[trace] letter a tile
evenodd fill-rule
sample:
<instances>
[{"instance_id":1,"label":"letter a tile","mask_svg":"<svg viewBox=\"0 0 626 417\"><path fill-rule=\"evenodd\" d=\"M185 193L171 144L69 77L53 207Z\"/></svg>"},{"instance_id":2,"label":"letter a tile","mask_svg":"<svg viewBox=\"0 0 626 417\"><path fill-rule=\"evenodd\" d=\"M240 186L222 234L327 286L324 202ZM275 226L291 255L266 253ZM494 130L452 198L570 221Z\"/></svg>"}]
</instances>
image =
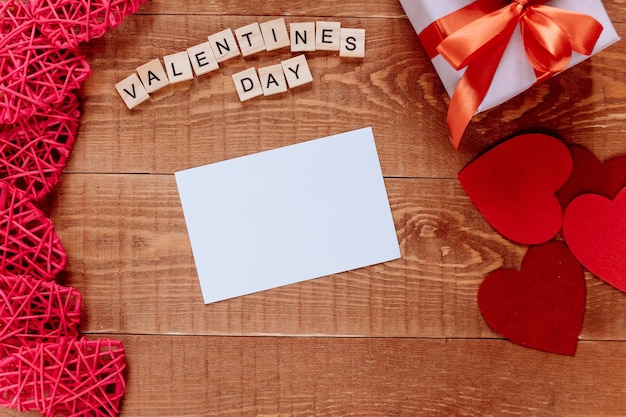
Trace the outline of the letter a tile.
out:
<instances>
[{"instance_id":1,"label":"letter a tile","mask_svg":"<svg viewBox=\"0 0 626 417\"><path fill-rule=\"evenodd\" d=\"M280 64L259 68L259 76L264 96L268 96L288 91L287 90L287 85L282 65Z\"/></svg>"},{"instance_id":2,"label":"letter a tile","mask_svg":"<svg viewBox=\"0 0 626 417\"><path fill-rule=\"evenodd\" d=\"M166 86L169 85L169 80L161 64L160 60L156 58L140 66L136 70L145 88L148 93L153 93Z\"/></svg>"}]
</instances>

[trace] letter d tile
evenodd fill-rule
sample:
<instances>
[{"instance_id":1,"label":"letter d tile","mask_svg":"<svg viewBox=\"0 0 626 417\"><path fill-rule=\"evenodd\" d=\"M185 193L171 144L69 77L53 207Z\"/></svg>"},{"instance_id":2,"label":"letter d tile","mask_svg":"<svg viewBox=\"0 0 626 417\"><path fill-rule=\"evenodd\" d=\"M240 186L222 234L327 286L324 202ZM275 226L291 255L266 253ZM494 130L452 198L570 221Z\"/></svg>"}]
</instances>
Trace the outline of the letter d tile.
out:
<instances>
[{"instance_id":1,"label":"letter d tile","mask_svg":"<svg viewBox=\"0 0 626 417\"><path fill-rule=\"evenodd\" d=\"M241 102L263 95L263 90L255 68L253 67L232 75L233 80Z\"/></svg>"}]
</instances>

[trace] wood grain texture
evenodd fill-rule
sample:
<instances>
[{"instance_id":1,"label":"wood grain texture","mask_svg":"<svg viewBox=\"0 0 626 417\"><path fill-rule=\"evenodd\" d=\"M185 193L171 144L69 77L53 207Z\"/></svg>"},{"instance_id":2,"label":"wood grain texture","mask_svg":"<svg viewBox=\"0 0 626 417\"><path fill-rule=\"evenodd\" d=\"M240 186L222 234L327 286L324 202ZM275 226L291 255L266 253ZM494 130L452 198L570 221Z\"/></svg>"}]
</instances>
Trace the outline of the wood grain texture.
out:
<instances>
[{"instance_id":1,"label":"wood grain texture","mask_svg":"<svg viewBox=\"0 0 626 417\"><path fill-rule=\"evenodd\" d=\"M477 288L488 273L499 268L518 268L527 248L509 241L491 229L455 180L459 170L486 149L519 132L542 131L590 148L601 159L626 153L626 45L622 42L490 111L474 116L459 152L451 150L445 118L449 100L398 1L272 0L254 3L237 0L151 0L116 29L84 47L94 73L80 92L83 112L78 140L60 184L42 204L69 254L69 265L58 280L79 290L84 298L82 333L91 338L109 337L123 340L128 352L128 389L120 417L153 416L191 417L202 416L626 416L626 296L587 272L587 309L577 355L571 358L526 349L500 339L484 322L476 305ZM204 306L173 173L183 169L363 127L373 127L403 259ZM128 111L112 86L140 65L205 41L208 34L279 16L289 22L336 20L346 27L366 28L366 58L346 60L326 51L307 53L314 83L278 96L240 103L230 75L247 68L276 64L293 55L286 49L226 61L216 72L162 90L133 111ZM620 35L626 36L626 0L603 1ZM37 415L0 409L0 416Z\"/></svg>"},{"instance_id":2,"label":"wood grain texture","mask_svg":"<svg viewBox=\"0 0 626 417\"><path fill-rule=\"evenodd\" d=\"M157 338L158 344L146 342L146 338L123 338L132 348L128 352L136 359L129 370L129 394L124 405L130 415L281 416L490 416L516 415L535 416L606 416L625 415L626 407L623 401L623 375L626 370L626 362L614 360L623 350L622 343L582 343L576 358L549 356L500 341L385 339L297 338ZM133 401L133 388L144 387L149 393L143 401ZM148 356L142 354L158 347L160 355ZM168 376L159 369L172 369ZM182 357L184 366L175 366Z\"/></svg>"},{"instance_id":3,"label":"wood grain texture","mask_svg":"<svg viewBox=\"0 0 626 417\"><path fill-rule=\"evenodd\" d=\"M626 361L617 359L623 352L623 344L614 342L581 342L576 358L555 356L519 347L504 341L482 340L429 340L394 338L323 338L241 337L122 336L128 355L128 390L123 406L123 415L142 416L200 416L223 417L252 416L355 416L370 417L397 416L416 417L482 416L497 417L515 415L546 417L561 416L581 416L596 417L625 415L626 409L623 399L623 375L626 371ZM14 417L18 413L4 413Z\"/></svg>"},{"instance_id":4,"label":"wood grain texture","mask_svg":"<svg viewBox=\"0 0 626 417\"><path fill-rule=\"evenodd\" d=\"M518 268L526 249L503 238L488 225L455 180L409 179L388 179L386 183L403 259L324 278L204 306L174 179L171 175L74 174L65 176L55 196L52 219L69 255L69 264L61 280L80 290L85 299L85 317L83 331L93 333L247 335L308 335L453 338L495 337L480 315L476 302L477 286L488 273L499 268ZM587 316L582 338L626 340L626 296L589 274Z\"/></svg>"}]
</instances>

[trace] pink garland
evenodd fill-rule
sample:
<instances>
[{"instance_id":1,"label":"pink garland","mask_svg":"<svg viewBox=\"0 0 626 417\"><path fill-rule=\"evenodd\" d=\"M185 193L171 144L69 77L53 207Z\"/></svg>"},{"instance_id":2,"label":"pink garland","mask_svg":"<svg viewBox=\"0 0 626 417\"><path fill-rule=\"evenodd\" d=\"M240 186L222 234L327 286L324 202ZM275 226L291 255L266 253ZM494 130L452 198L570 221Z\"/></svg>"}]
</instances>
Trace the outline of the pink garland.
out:
<instances>
[{"instance_id":1,"label":"pink garland","mask_svg":"<svg viewBox=\"0 0 626 417\"><path fill-rule=\"evenodd\" d=\"M22 411L38 410L43 416L117 416L124 393L125 350L121 342L103 339L93 341L78 337L82 297L76 290L58 285L53 280L66 265L67 256L50 220L35 206L35 202L46 196L57 183L75 142L80 115L77 91L92 72L78 44L103 35L108 29L117 26L128 15L135 12L145 0L7 0L0 3L0 145L0 405Z\"/></svg>"}]
</instances>

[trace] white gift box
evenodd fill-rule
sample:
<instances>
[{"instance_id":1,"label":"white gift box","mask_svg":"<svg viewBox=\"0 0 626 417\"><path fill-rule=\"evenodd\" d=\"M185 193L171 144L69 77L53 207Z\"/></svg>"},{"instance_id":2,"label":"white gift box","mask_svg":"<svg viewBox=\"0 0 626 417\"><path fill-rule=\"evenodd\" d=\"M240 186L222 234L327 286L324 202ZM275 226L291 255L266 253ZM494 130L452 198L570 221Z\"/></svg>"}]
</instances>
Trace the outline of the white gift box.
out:
<instances>
[{"instance_id":1,"label":"white gift box","mask_svg":"<svg viewBox=\"0 0 626 417\"><path fill-rule=\"evenodd\" d=\"M536 73L527 59L519 27L515 31L506 49L487 94L476 112L479 113L503 103L521 93L537 83ZM447 0L443 1L421 0L399 0L415 30L419 34L429 25L433 22L474 2L473 0ZM549 0L545 5L588 15L594 18L603 26L603 30L594 48L592 55L596 54L619 40L618 36L606 12L601 0ZM452 97L458 83L466 69L456 70L439 54L432 59L433 65L450 97ZM573 51L568 68L573 66L590 57Z\"/></svg>"}]
</instances>

